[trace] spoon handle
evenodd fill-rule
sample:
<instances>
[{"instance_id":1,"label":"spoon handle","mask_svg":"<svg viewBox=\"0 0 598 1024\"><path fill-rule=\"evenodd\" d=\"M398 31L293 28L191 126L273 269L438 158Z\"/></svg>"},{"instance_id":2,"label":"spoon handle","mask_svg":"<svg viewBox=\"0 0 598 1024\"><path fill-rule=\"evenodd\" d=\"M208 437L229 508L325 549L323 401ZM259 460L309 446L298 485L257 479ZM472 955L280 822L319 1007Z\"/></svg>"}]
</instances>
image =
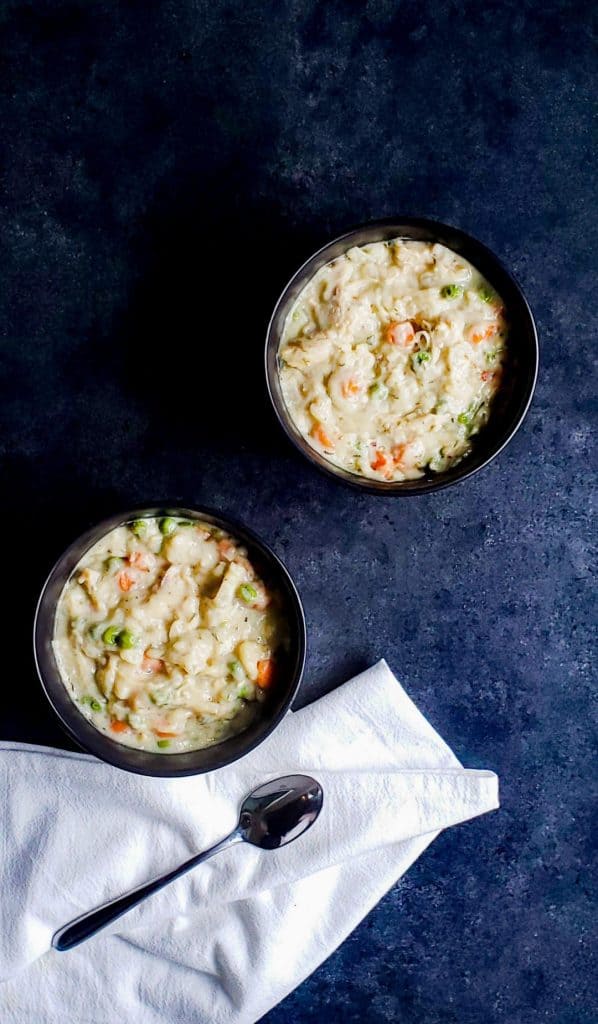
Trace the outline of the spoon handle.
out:
<instances>
[{"instance_id":1,"label":"spoon handle","mask_svg":"<svg viewBox=\"0 0 598 1024\"><path fill-rule=\"evenodd\" d=\"M62 927L52 937L52 947L60 952L72 949L127 912L146 898L164 887L194 867L230 846L244 840L238 829L207 850L195 855L176 868L97 908L80 916Z\"/></svg>"}]
</instances>

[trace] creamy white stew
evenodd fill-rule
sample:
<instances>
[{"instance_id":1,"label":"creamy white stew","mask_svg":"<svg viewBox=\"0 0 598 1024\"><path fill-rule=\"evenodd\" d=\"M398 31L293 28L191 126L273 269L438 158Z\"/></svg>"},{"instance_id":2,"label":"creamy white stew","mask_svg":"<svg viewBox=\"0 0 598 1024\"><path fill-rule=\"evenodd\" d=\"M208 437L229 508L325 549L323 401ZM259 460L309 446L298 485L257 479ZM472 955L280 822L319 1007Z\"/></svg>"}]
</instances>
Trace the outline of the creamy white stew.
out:
<instances>
[{"instance_id":1,"label":"creamy white stew","mask_svg":"<svg viewBox=\"0 0 598 1024\"><path fill-rule=\"evenodd\" d=\"M113 529L87 552L65 586L58 603L53 644L62 679L72 699L96 728L123 744L155 752L175 753L206 747L246 728L258 713L269 688L276 685L277 657L284 652L288 638L281 597L260 578L244 547L231 536L202 522L167 517L141 519Z\"/></svg>"},{"instance_id":2,"label":"creamy white stew","mask_svg":"<svg viewBox=\"0 0 598 1024\"><path fill-rule=\"evenodd\" d=\"M471 439L486 423L501 379L508 333L502 299L468 261L442 245L398 239L356 247L321 268L302 290L287 317L279 350L279 371L284 400L293 422L312 447L332 463L356 474L378 480L399 481L421 477L427 470L438 473L454 465L471 451Z\"/></svg>"}]
</instances>

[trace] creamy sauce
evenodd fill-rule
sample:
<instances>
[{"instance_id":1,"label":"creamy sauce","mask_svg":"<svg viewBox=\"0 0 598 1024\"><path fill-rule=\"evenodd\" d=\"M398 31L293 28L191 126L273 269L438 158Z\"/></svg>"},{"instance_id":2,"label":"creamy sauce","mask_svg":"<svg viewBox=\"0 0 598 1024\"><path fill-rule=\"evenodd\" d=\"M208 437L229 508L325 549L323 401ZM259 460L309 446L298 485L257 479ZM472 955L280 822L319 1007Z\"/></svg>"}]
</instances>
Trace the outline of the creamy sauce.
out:
<instances>
[{"instance_id":1,"label":"creamy sauce","mask_svg":"<svg viewBox=\"0 0 598 1024\"><path fill-rule=\"evenodd\" d=\"M284 400L292 420L310 445L330 462L353 473L373 479L399 481L422 477L427 470L438 473L450 468L471 451L471 438L486 424L501 378L508 335L502 299L470 263L440 244L395 239L354 248L321 268L301 291L286 320L279 350L279 371Z\"/></svg>"},{"instance_id":2,"label":"creamy sauce","mask_svg":"<svg viewBox=\"0 0 598 1024\"><path fill-rule=\"evenodd\" d=\"M171 518L146 518L115 528L92 547L77 566L63 590L57 607L53 645L63 682L74 702L95 727L122 744L155 752L174 753L206 747L246 728L258 713L269 687L276 685L276 658L288 641L280 596L260 579L245 549L230 536L204 523Z\"/></svg>"}]
</instances>

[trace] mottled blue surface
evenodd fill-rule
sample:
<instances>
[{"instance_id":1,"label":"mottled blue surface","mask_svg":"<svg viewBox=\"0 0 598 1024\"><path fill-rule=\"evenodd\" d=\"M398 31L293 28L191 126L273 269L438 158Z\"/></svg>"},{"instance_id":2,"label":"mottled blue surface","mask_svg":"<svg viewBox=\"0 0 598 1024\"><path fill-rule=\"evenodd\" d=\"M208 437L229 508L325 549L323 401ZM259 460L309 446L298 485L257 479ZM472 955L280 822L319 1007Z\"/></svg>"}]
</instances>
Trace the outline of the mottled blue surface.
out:
<instances>
[{"instance_id":1,"label":"mottled blue surface","mask_svg":"<svg viewBox=\"0 0 598 1024\"><path fill-rule=\"evenodd\" d=\"M286 558L306 604L311 647L301 701L306 702L384 654L414 699L467 765L499 771L503 809L443 834L328 962L265 1019L271 1024L388 1024L596 1024L598 1009L592 990L589 862L591 855L593 602L590 533L592 366L596 345L596 208L591 189L596 153L590 118L590 76L597 63L587 6L574 2L277 2L46 2L2 4L4 176L0 435L3 486L4 580L16 595L4 623L2 736L67 745L40 694L30 653L30 620L43 575L68 541L90 522L119 507L166 498L209 503L247 519ZM268 408L260 363L268 311L289 274L316 245L360 220L396 214L429 214L469 230L495 250L520 279L537 317L543 359L536 399L522 430L497 461L470 481L434 496L400 500L362 496L319 474L287 446Z\"/></svg>"}]
</instances>

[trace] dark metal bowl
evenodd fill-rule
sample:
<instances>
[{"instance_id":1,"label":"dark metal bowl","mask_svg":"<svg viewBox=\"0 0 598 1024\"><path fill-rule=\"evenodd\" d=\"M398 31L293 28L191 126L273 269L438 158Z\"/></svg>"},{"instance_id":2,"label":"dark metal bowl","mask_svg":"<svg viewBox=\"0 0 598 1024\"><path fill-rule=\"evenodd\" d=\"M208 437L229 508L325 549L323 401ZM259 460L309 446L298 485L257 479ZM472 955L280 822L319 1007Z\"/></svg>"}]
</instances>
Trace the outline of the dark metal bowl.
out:
<instances>
[{"instance_id":1,"label":"dark metal bowl","mask_svg":"<svg viewBox=\"0 0 598 1024\"><path fill-rule=\"evenodd\" d=\"M39 677L46 695L66 732L80 747L101 759L122 769L149 776L173 777L204 773L223 767L251 751L273 731L287 712L300 686L306 656L306 625L301 601L290 575L280 560L268 546L244 525L208 509L162 508L137 509L111 516L89 530L70 545L53 568L41 592L34 620L34 653ZM97 729L81 714L62 681L52 646L56 608L64 586L83 555L103 536L116 527L135 519L156 516L171 516L204 521L229 533L247 546L250 557L265 579L281 592L289 628L290 649L282 664L277 684L261 707L259 716L245 731L209 747L184 753L160 754L132 748L119 743Z\"/></svg>"},{"instance_id":2,"label":"dark metal bowl","mask_svg":"<svg viewBox=\"0 0 598 1024\"><path fill-rule=\"evenodd\" d=\"M322 471L353 486L371 493L390 495L412 495L436 491L469 477L488 464L503 450L519 428L530 406L538 374L539 350L535 321L522 290L498 258L481 243L463 231L436 221L420 218L402 218L395 220L374 221L358 227L329 242L308 259L292 277L277 302L267 332L265 355L267 385L272 403L280 424L296 448ZM293 422L285 405L279 378L278 351L286 317L301 290L323 265L345 253L349 248L377 241L385 241L396 237L442 244L465 258L482 273L503 299L510 327L509 343L503 383L494 400L488 424L473 439L473 449L459 464L437 475L429 471L422 478L400 482L378 481L363 477L335 466L310 446Z\"/></svg>"}]
</instances>

